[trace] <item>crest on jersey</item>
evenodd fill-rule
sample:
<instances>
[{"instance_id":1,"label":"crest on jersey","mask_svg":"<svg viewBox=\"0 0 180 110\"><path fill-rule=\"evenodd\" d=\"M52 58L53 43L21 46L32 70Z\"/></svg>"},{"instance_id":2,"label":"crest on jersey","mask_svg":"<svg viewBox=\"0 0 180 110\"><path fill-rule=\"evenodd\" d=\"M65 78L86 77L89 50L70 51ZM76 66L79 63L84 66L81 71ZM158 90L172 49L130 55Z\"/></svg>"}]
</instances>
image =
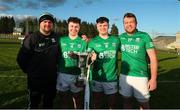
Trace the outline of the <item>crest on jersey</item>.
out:
<instances>
[{"instance_id":1,"label":"crest on jersey","mask_svg":"<svg viewBox=\"0 0 180 110\"><path fill-rule=\"evenodd\" d=\"M112 46L115 47L116 45L116 43L112 43Z\"/></svg>"},{"instance_id":2,"label":"crest on jersey","mask_svg":"<svg viewBox=\"0 0 180 110\"><path fill-rule=\"evenodd\" d=\"M39 43L39 47L41 47L45 46L45 43Z\"/></svg>"},{"instance_id":3,"label":"crest on jersey","mask_svg":"<svg viewBox=\"0 0 180 110\"><path fill-rule=\"evenodd\" d=\"M96 47L101 47L101 45L99 44L95 44Z\"/></svg>"},{"instance_id":4,"label":"crest on jersey","mask_svg":"<svg viewBox=\"0 0 180 110\"><path fill-rule=\"evenodd\" d=\"M107 47L108 49L108 44L110 43L104 43L106 49Z\"/></svg>"},{"instance_id":5,"label":"crest on jersey","mask_svg":"<svg viewBox=\"0 0 180 110\"><path fill-rule=\"evenodd\" d=\"M70 43L70 48L74 48L74 43Z\"/></svg>"},{"instance_id":6,"label":"crest on jersey","mask_svg":"<svg viewBox=\"0 0 180 110\"><path fill-rule=\"evenodd\" d=\"M76 45L79 47L77 48L81 48L81 44Z\"/></svg>"},{"instance_id":7,"label":"crest on jersey","mask_svg":"<svg viewBox=\"0 0 180 110\"><path fill-rule=\"evenodd\" d=\"M128 38L128 42L131 42L132 40L132 38Z\"/></svg>"},{"instance_id":8,"label":"crest on jersey","mask_svg":"<svg viewBox=\"0 0 180 110\"><path fill-rule=\"evenodd\" d=\"M51 39L51 40L53 43L56 42L54 38Z\"/></svg>"},{"instance_id":9,"label":"crest on jersey","mask_svg":"<svg viewBox=\"0 0 180 110\"><path fill-rule=\"evenodd\" d=\"M140 42L140 38L136 38L135 42L136 40L136 42Z\"/></svg>"}]
</instances>

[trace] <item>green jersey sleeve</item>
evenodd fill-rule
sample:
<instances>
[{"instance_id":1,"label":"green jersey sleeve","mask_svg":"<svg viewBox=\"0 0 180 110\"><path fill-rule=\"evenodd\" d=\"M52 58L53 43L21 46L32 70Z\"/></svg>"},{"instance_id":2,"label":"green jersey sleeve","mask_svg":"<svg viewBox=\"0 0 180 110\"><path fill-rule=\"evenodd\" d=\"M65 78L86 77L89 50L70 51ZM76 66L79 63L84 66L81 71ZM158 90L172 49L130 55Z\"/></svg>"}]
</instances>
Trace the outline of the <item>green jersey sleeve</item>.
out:
<instances>
[{"instance_id":1,"label":"green jersey sleeve","mask_svg":"<svg viewBox=\"0 0 180 110\"><path fill-rule=\"evenodd\" d=\"M145 40L145 45L146 49L154 48L154 45L152 40L150 36L148 36L150 35L146 33Z\"/></svg>"},{"instance_id":2,"label":"green jersey sleeve","mask_svg":"<svg viewBox=\"0 0 180 110\"><path fill-rule=\"evenodd\" d=\"M91 40L88 44L87 48L87 52L92 52L93 50L93 41Z\"/></svg>"}]
</instances>

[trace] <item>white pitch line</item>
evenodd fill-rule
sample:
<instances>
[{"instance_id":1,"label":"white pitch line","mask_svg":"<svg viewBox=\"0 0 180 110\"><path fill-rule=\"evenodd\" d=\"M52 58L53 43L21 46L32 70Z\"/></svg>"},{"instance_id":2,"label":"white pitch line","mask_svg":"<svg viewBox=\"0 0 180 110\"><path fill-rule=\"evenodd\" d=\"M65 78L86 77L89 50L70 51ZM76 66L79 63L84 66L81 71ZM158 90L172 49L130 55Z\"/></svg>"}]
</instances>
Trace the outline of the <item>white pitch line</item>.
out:
<instances>
[{"instance_id":1,"label":"white pitch line","mask_svg":"<svg viewBox=\"0 0 180 110\"><path fill-rule=\"evenodd\" d=\"M0 76L0 78L27 78L27 76L7 76L4 75ZM171 81L166 80L162 81L156 81L159 83L180 83L180 81Z\"/></svg>"},{"instance_id":2,"label":"white pitch line","mask_svg":"<svg viewBox=\"0 0 180 110\"><path fill-rule=\"evenodd\" d=\"M0 76L0 78L26 78L28 76L7 76L3 75L5 76Z\"/></svg>"},{"instance_id":3,"label":"white pitch line","mask_svg":"<svg viewBox=\"0 0 180 110\"><path fill-rule=\"evenodd\" d=\"M158 83L180 83L180 81L171 81L166 80L162 81L158 81Z\"/></svg>"}]
</instances>

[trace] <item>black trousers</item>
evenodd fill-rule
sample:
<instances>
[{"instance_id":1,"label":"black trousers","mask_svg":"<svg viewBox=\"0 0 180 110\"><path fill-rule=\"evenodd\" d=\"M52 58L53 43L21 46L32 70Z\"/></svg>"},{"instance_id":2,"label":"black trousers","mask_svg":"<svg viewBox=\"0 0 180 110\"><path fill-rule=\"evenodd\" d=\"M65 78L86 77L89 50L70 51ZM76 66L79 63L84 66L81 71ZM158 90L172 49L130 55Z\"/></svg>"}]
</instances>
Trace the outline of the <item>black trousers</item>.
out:
<instances>
[{"instance_id":1,"label":"black trousers","mask_svg":"<svg viewBox=\"0 0 180 110\"><path fill-rule=\"evenodd\" d=\"M30 89L27 91L29 92L28 101L29 101L28 108L31 109L43 108L48 109L53 108L53 102L56 95L56 89L51 90L53 89L40 90ZM42 103L42 107L39 107L41 103Z\"/></svg>"}]
</instances>

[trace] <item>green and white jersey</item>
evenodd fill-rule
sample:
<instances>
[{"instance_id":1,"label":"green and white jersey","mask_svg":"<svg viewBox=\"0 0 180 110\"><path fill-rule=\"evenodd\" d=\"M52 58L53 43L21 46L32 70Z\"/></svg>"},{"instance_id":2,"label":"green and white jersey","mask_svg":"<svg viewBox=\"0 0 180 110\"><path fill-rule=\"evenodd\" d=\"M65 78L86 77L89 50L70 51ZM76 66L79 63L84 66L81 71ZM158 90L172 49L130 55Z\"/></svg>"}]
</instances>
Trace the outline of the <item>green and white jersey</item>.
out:
<instances>
[{"instance_id":1,"label":"green and white jersey","mask_svg":"<svg viewBox=\"0 0 180 110\"><path fill-rule=\"evenodd\" d=\"M146 58L147 58L146 54L146 50L154 47L152 40L148 34L144 32L138 31L137 31L131 36L130 36L126 33L121 34L119 37L121 44L122 59L121 66L121 73L126 75L133 76L144 77L148 77L148 66Z\"/></svg>"},{"instance_id":2,"label":"green and white jersey","mask_svg":"<svg viewBox=\"0 0 180 110\"><path fill-rule=\"evenodd\" d=\"M80 74L80 68L77 67L78 63L77 59L78 58L74 59L69 56L70 52L79 53L77 52L82 52L86 51L86 49L87 43L80 38L79 36L75 39L73 39L73 40L68 37L70 36L62 36L61 38L60 36L59 43L58 41L60 48L61 54L59 58L59 61L58 70L60 73L75 74Z\"/></svg>"},{"instance_id":3,"label":"green and white jersey","mask_svg":"<svg viewBox=\"0 0 180 110\"><path fill-rule=\"evenodd\" d=\"M102 82L109 82L116 81L117 79L117 55L119 48L119 40L118 38L113 36L109 36L109 38L105 39L103 39L99 36L97 36L91 40L88 45L88 50L86 51L90 52L93 51L97 54L97 58L94 63L92 70L92 76L93 80L99 81Z\"/></svg>"}]
</instances>

